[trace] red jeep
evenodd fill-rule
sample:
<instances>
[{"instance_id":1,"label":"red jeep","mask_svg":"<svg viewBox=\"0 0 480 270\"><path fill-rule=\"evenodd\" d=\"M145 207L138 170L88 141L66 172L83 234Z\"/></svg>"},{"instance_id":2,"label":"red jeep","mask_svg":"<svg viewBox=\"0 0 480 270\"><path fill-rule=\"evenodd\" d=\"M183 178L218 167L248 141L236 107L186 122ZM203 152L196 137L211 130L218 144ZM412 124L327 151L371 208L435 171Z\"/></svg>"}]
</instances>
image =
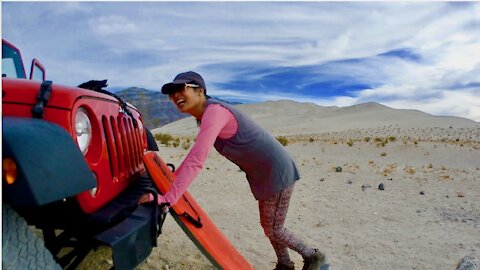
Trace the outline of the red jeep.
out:
<instances>
[{"instance_id":1,"label":"red jeep","mask_svg":"<svg viewBox=\"0 0 480 270\"><path fill-rule=\"evenodd\" d=\"M140 195L150 192L157 197L157 193L153 188L142 161L142 156L146 150L158 150L151 134L142 124L142 117L136 108L103 89L107 83L99 84L92 81L79 87L62 86L45 80L45 69L37 60L33 60L28 80L19 50L7 41L2 40L2 126L3 130L2 153L2 208L3 216L2 265L4 269L32 269L37 267L74 269L92 249L104 244L112 247L115 269L132 269L147 257L156 243L164 215L159 212L156 204L136 205ZM33 230L27 225L34 225L38 230Z\"/></svg>"}]
</instances>

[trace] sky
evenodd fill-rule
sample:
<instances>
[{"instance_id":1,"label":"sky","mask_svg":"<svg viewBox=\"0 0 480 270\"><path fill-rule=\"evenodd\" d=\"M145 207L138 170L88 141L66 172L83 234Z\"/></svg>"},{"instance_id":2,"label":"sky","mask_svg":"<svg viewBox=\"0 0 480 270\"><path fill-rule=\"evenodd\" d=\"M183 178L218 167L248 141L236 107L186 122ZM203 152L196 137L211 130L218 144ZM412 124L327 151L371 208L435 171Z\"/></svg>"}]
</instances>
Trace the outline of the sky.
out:
<instances>
[{"instance_id":1,"label":"sky","mask_svg":"<svg viewBox=\"0 0 480 270\"><path fill-rule=\"evenodd\" d=\"M314 2L291 2L279 1L257 2L70 2L6 2L2 1L2 37L21 49L27 68L32 58L38 58L47 69L47 79L59 84L76 85L94 79L99 80L108 79L108 90L116 91L135 86L157 91L181 72L192 70L201 74L206 81L207 94L231 101L249 103L283 99L314 103L323 106L347 106L368 102L377 102L396 109L416 109L432 114L464 117L480 122L480 2Z\"/></svg>"}]
</instances>

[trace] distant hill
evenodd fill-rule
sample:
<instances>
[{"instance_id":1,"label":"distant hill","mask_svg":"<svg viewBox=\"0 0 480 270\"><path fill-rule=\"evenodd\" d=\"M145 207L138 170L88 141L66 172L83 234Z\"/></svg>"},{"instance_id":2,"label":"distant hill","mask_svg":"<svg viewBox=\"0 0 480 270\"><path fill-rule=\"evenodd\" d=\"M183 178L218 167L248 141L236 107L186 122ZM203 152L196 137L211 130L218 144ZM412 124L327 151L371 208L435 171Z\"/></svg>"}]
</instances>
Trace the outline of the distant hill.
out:
<instances>
[{"instance_id":1,"label":"distant hill","mask_svg":"<svg viewBox=\"0 0 480 270\"><path fill-rule=\"evenodd\" d=\"M176 107L168 98L160 92L147 90L147 89L135 87L132 87L116 92L116 95L120 96L123 100L132 104L141 112L144 121L144 125L148 128L151 129L159 127L188 116L189 115L180 113Z\"/></svg>"},{"instance_id":2,"label":"distant hill","mask_svg":"<svg viewBox=\"0 0 480 270\"><path fill-rule=\"evenodd\" d=\"M142 88L134 87L128 88L114 93L123 99L123 100L132 104L141 112L144 122L144 124L147 128L152 129L157 128L178 120L190 116L187 114L180 113L175 105L171 102L167 96L157 91L153 91ZM223 101L232 104L241 104L241 103L222 100Z\"/></svg>"}]
</instances>

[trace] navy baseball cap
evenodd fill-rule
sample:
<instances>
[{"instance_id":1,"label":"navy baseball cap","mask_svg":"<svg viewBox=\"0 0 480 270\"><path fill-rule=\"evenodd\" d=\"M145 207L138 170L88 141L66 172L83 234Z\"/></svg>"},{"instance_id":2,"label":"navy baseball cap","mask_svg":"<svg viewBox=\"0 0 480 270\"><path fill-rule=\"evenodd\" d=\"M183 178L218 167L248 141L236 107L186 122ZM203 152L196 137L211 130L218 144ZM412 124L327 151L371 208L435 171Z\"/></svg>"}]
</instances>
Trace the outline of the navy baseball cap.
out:
<instances>
[{"instance_id":1,"label":"navy baseball cap","mask_svg":"<svg viewBox=\"0 0 480 270\"><path fill-rule=\"evenodd\" d=\"M195 84L203 88L206 92L206 88L205 83L202 77L197 73L192 71L188 71L188 72L181 73L176 76L172 82L166 84L162 86L161 92L164 94L169 94L173 93L179 89L178 86L180 85L191 84Z\"/></svg>"}]
</instances>

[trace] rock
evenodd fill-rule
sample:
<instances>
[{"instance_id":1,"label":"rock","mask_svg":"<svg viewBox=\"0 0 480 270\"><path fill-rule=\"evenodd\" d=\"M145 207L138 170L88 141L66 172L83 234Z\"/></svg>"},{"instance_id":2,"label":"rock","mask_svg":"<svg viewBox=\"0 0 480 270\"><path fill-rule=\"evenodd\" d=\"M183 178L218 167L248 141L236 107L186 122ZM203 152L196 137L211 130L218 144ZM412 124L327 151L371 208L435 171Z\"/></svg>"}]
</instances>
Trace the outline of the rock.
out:
<instances>
[{"instance_id":1,"label":"rock","mask_svg":"<svg viewBox=\"0 0 480 270\"><path fill-rule=\"evenodd\" d=\"M367 188L371 188L371 186L369 185L362 185L362 191L365 191Z\"/></svg>"},{"instance_id":2,"label":"rock","mask_svg":"<svg viewBox=\"0 0 480 270\"><path fill-rule=\"evenodd\" d=\"M346 183L348 184L352 184L354 182L351 180L347 180Z\"/></svg>"},{"instance_id":3,"label":"rock","mask_svg":"<svg viewBox=\"0 0 480 270\"><path fill-rule=\"evenodd\" d=\"M465 257L461 259L457 265L457 266L456 270L480 270L480 263L478 259L472 256L465 256Z\"/></svg>"},{"instance_id":4,"label":"rock","mask_svg":"<svg viewBox=\"0 0 480 270\"><path fill-rule=\"evenodd\" d=\"M425 195L425 192L424 191L420 191L419 195L420 194L421 195Z\"/></svg>"},{"instance_id":5,"label":"rock","mask_svg":"<svg viewBox=\"0 0 480 270\"><path fill-rule=\"evenodd\" d=\"M457 197L465 197L465 196L464 192L457 192Z\"/></svg>"},{"instance_id":6,"label":"rock","mask_svg":"<svg viewBox=\"0 0 480 270\"><path fill-rule=\"evenodd\" d=\"M379 190L384 190L385 188L383 183L380 183L378 187Z\"/></svg>"}]
</instances>

